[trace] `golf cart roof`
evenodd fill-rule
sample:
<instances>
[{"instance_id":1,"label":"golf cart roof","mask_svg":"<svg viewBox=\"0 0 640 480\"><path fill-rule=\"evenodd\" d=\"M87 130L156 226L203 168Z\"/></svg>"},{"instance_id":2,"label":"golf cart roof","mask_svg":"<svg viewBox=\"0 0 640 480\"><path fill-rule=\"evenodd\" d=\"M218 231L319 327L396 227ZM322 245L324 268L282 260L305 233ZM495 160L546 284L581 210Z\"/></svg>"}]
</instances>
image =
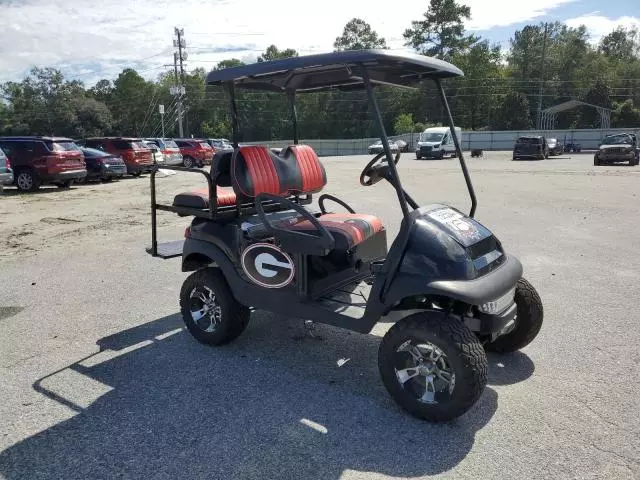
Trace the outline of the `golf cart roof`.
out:
<instances>
[{"instance_id":1,"label":"golf cart roof","mask_svg":"<svg viewBox=\"0 0 640 480\"><path fill-rule=\"evenodd\" d=\"M283 59L212 71L207 78L207 84L220 84L232 82L236 87L279 92L290 91L302 92L319 91L333 88L350 89L363 89L364 85L359 68L360 64L366 67L373 84L387 84L406 87L413 86L423 79L430 78L444 78L462 76L463 72L452 64L430 57L406 53L393 53L386 50L351 50Z\"/></svg>"}]
</instances>

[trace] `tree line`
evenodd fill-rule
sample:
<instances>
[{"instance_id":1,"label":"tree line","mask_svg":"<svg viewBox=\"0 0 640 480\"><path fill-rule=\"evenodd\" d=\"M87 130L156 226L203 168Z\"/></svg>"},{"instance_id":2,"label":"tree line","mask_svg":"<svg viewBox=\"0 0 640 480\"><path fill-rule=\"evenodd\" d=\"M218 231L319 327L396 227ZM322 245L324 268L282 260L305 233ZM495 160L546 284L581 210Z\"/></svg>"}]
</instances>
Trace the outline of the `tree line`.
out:
<instances>
[{"instance_id":1,"label":"tree line","mask_svg":"<svg viewBox=\"0 0 640 480\"><path fill-rule=\"evenodd\" d=\"M422 54L437 57L453 63L465 72L465 76L444 82L456 125L473 130L534 129L539 110L573 98L612 110L612 127L640 127L640 32L620 27L593 44L584 26L573 28L559 22L529 25L513 33L508 50L464 30L464 21L471 17L470 8L453 0L432 0L422 18L412 22L403 34L407 46ZM115 80L104 79L89 87L77 80L65 78L59 70L52 68L34 68L22 81L0 84L0 135L56 134L76 138L105 135L162 136L158 105L165 105L165 136L177 136L177 101L169 90L177 81L170 71L148 81L133 69L125 68ZM356 138L376 135L364 92L330 92L304 94L298 97L299 128L302 138ZM406 133L444 122L444 114L434 85L428 80L414 90L376 87L387 132ZM182 83L186 90L184 118L186 131L197 137L229 137L231 128L228 113L228 100L221 88L205 85L206 72L199 68L185 73ZM245 140L285 139L291 136L289 109L285 96L267 93L238 92L240 120ZM387 42L362 19L353 18L334 42L334 50L374 48L387 49ZM558 114L556 128L593 128L597 122L597 113L594 108L582 107ZM299 55L297 50L272 45L256 60L260 62ZM237 58L219 62L217 69L243 65Z\"/></svg>"}]
</instances>

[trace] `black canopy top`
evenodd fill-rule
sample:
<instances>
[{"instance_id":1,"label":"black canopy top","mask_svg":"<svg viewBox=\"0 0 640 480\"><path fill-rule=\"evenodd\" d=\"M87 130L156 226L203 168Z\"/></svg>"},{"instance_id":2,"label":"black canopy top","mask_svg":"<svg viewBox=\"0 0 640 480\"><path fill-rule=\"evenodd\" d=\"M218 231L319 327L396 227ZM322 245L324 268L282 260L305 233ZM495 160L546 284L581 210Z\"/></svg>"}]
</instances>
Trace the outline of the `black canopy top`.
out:
<instances>
[{"instance_id":1,"label":"black canopy top","mask_svg":"<svg viewBox=\"0 0 640 480\"><path fill-rule=\"evenodd\" d=\"M360 65L367 69L372 83L409 87L426 78L442 78L462 76L463 72L452 64L430 57L405 53L392 53L386 50L353 50L288 58L213 71L207 77L207 84L220 84L231 81L236 87L280 92L289 91L303 92L324 90L332 88L351 89L359 89L364 87Z\"/></svg>"}]
</instances>

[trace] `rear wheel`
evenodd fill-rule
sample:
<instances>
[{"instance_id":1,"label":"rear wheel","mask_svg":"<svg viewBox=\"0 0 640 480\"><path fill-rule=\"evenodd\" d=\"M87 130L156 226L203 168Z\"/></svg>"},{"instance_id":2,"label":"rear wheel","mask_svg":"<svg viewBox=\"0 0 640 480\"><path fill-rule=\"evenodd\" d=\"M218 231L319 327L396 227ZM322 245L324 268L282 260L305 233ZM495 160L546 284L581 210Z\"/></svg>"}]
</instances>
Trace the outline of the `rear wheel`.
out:
<instances>
[{"instance_id":1,"label":"rear wheel","mask_svg":"<svg viewBox=\"0 0 640 480\"><path fill-rule=\"evenodd\" d=\"M19 191L28 192L32 192L37 190L40 186L40 181L37 175L33 171L29 170L21 170L15 178L15 183Z\"/></svg>"},{"instance_id":2,"label":"rear wheel","mask_svg":"<svg viewBox=\"0 0 640 480\"><path fill-rule=\"evenodd\" d=\"M73 182L72 180L67 180L58 184L57 186L62 189L66 189L70 188Z\"/></svg>"},{"instance_id":3,"label":"rear wheel","mask_svg":"<svg viewBox=\"0 0 640 480\"><path fill-rule=\"evenodd\" d=\"M487 357L477 337L461 322L453 318L445 320L443 315L421 312L405 318L394 325L384 337L380 345L378 357L379 368L383 383L396 402L414 416L433 422L451 421L464 413L478 400L487 382Z\"/></svg>"},{"instance_id":4,"label":"rear wheel","mask_svg":"<svg viewBox=\"0 0 640 480\"><path fill-rule=\"evenodd\" d=\"M142 173L141 171L134 171L136 172L131 172L131 175L134 177L139 177L143 174Z\"/></svg>"},{"instance_id":5,"label":"rear wheel","mask_svg":"<svg viewBox=\"0 0 640 480\"><path fill-rule=\"evenodd\" d=\"M416 154L416 159L419 160L422 158L419 154Z\"/></svg>"},{"instance_id":6,"label":"rear wheel","mask_svg":"<svg viewBox=\"0 0 640 480\"><path fill-rule=\"evenodd\" d=\"M185 156L183 159L183 164L185 168L192 168L194 167L196 163L194 159L193 158L189 156Z\"/></svg>"},{"instance_id":7,"label":"rear wheel","mask_svg":"<svg viewBox=\"0 0 640 480\"><path fill-rule=\"evenodd\" d=\"M487 350L502 353L509 353L523 348L533 341L538 334L542 326L543 320L543 307L542 302L535 288L525 279L521 278L517 284L515 294L515 300L517 307L517 314L514 327L510 332L485 345Z\"/></svg>"},{"instance_id":8,"label":"rear wheel","mask_svg":"<svg viewBox=\"0 0 640 480\"><path fill-rule=\"evenodd\" d=\"M248 308L240 304L233 296L230 289L221 272L214 268L204 268L195 272L186 279L182 287L180 297L181 312L185 323L191 334L200 342L210 345L220 345L228 343L236 339L247 327L251 313Z\"/></svg>"},{"instance_id":9,"label":"rear wheel","mask_svg":"<svg viewBox=\"0 0 640 480\"><path fill-rule=\"evenodd\" d=\"M600 164L599 160L597 156L598 155L594 156L594 166L599 166Z\"/></svg>"}]
</instances>

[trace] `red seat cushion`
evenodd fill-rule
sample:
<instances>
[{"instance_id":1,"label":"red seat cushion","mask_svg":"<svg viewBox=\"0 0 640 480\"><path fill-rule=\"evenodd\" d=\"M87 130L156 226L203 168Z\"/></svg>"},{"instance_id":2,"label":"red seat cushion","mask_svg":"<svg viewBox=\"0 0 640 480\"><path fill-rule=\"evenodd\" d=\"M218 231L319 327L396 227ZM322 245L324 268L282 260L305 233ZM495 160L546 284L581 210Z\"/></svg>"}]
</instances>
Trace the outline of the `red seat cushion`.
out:
<instances>
[{"instance_id":1,"label":"red seat cushion","mask_svg":"<svg viewBox=\"0 0 640 480\"><path fill-rule=\"evenodd\" d=\"M208 188L204 188L188 192L184 192L175 196L173 203L174 206L188 207L190 208L205 209L209 208L209 193ZM226 206L235 205L236 201L236 196L232 189L217 186L217 206Z\"/></svg>"},{"instance_id":2,"label":"red seat cushion","mask_svg":"<svg viewBox=\"0 0 640 480\"><path fill-rule=\"evenodd\" d=\"M318 220L333 236L335 240L335 249L340 250L348 250L383 230L383 225L379 218L372 215L343 213L345 214L326 214L319 217ZM308 220L304 220L287 227L293 230L315 230L315 227Z\"/></svg>"}]
</instances>

